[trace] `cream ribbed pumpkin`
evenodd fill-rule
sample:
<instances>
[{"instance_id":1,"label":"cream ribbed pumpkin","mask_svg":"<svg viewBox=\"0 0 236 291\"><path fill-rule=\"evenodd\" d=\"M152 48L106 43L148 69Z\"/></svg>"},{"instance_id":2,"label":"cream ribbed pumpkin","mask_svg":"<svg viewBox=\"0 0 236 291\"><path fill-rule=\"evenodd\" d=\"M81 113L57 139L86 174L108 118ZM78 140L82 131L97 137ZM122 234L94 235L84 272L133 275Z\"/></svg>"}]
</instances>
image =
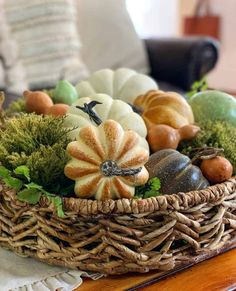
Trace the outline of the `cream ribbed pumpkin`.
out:
<instances>
[{"instance_id":1,"label":"cream ribbed pumpkin","mask_svg":"<svg viewBox=\"0 0 236 291\"><path fill-rule=\"evenodd\" d=\"M86 81L79 82L76 86L77 92L80 97L86 97L92 95L96 93L101 93L106 94L110 96L114 99L120 99L128 103L133 104L135 98L141 94L145 94L149 90L157 89L158 87L156 83L153 79L146 75L138 73L136 71L126 68L121 68L114 71L110 69L105 69L97 71L90 76Z\"/></svg>"},{"instance_id":2,"label":"cream ribbed pumpkin","mask_svg":"<svg viewBox=\"0 0 236 291\"><path fill-rule=\"evenodd\" d=\"M144 164L148 161L149 155L147 151L139 145L139 138L138 134L130 130L124 131L120 124L112 120L108 120L98 126L90 125L82 128L79 133L76 141L69 143L67 151L71 159L65 167L65 175L75 181L75 192L78 197L85 198L89 198L93 197L98 200L125 198L133 198L135 191L135 186L146 184L149 176Z\"/></svg>"},{"instance_id":3,"label":"cream ribbed pumpkin","mask_svg":"<svg viewBox=\"0 0 236 291\"><path fill-rule=\"evenodd\" d=\"M70 132L70 138L75 139L79 132L82 127L92 124L95 124L89 115L80 109L79 110L76 106L84 107L84 104L88 104L93 101L101 103L93 107L94 112L101 120L103 122L109 119L115 120L122 126L124 130L130 129L138 133L140 137L140 142L145 149L149 150L148 144L146 140L147 131L146 126L141 116L133 111L130 105L120 100L113 100L110 96L103 94L96 94L89 97L80 98L71 106L67 112L67 116L64 123L65 127L76 127L76 129Z\"/></svg>"}]
</instances>

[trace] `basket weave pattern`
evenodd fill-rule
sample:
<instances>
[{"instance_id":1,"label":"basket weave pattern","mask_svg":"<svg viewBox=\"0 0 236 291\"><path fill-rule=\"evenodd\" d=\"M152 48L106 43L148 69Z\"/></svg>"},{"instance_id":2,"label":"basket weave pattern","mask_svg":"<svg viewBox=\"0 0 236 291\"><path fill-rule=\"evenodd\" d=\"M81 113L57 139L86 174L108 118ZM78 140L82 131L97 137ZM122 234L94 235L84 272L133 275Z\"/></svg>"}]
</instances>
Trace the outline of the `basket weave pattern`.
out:
<instances>
[{"instance_id":1,"label":"basket weave pattern","mask_svg":"<svg viewBox=\"0 0 236 291\"><path fill-rule=\"evenodd\" d=\"M12 250L21 255L31 256L50 264L61 265L76 269L93 271L111 274L117 274L131 272L146 272L153 269L164 271L172 270L182 262L191 260L192 254L203 253L220 248L228 241L236 237L236 179L235 177L226 182L200 191L162 196L140 200L130 200L126 199L103 201L84 200L73 198L64 198L64 209L66 214L66 218L58 218L52 205L47 205L47 200L41 199L39 205L33 206L20 202L16 198L16 192L0 183L0 245Z\"/></svg>"}]
</instances>

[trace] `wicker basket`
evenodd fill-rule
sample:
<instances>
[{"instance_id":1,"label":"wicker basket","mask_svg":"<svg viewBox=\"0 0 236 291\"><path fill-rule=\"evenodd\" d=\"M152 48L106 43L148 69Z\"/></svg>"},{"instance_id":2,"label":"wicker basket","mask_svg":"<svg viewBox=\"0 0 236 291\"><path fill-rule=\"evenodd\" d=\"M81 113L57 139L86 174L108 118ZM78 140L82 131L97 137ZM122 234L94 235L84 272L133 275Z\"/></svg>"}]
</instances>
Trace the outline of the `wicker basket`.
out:
<instances>
[{"instance_id":1,"label":"wicker basket","mask_svg":"<svg viewBox=\"0 0 236 291\"><path fill-rule=\"evenodd\" d=\"M76 269L94 271L109 274L118 274L130 272L146 272L153 269L161 271L168 271L177 267L181 262L190 260L194 255L219 249L236 236L236 176L227 182L210 187L204 190L156 197L142 200L128 199L101 201L86 200L71 198L64 198L64 209L67 216L63 219L57 217L52 205L47 205L47 201L42 199L39 205L33 207L16 199L15 192L0 183L0 245L12 250L21 255L31 256L50 264L65 266Z\"/></svg>"}]
</instances>

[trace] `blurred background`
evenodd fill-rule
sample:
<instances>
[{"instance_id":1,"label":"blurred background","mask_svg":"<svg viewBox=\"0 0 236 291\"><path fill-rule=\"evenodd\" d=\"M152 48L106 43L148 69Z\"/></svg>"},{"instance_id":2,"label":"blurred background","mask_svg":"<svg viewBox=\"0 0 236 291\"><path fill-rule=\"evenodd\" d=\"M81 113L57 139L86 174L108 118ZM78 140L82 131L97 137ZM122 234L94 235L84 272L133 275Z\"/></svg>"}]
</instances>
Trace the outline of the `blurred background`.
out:
<instances>
[{"instance_id":1,"label":"blurred background","mask_svg":"<svg viewBox=\"0 0 236 291\"><path fill-rule=\"evenodd\" d=\"M157 81L161 89L175 91L185 94L190 90L192 84L206 76L210 87L236 94L236 84L235 80L236 70L235 38L236 18L236 0L66 0L19 0L0 0L0 89L9 93L8 101L12 100L26 88L33 90L53 88L62 76L74 84L81 80L86 79L91 73L104 68L116 69L120 67L127 67L142 73L148 74Z\"/></svg>"},{"instance_id":2,"label":"blurred background","mask_svg":"<svg viewBox=\"0 0 236 291\"><path fill-rule=\"evenodd\" d=\"M137 32L142 38L153 37L180 37L184 36L184 32L185 22L187 17L193 17L195 14L196 7L199 1L195 0L127 0L127 7L135 26ZM236 93L236 55L235 51L236 43L235 33L236 25L236 0L208 0L208 4L210 7L210 11L207 11L206 7L201 7L200 12L200 16L205 16L207 12L212 16L218 18L217 29L219 34L220 48L221 53L216 67L209 73L207 78L210 86L218 89L225 90L232 93Z\"/></svg>"}]
</instances>

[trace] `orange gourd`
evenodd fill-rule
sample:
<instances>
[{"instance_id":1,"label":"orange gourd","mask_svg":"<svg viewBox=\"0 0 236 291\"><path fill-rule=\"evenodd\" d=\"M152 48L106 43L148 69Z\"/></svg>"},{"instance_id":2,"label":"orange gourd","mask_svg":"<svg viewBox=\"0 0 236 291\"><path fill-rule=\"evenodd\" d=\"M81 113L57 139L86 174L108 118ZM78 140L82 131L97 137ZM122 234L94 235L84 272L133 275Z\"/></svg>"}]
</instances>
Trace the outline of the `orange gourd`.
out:
<instances>
[{"instance_id":1,"label":"orange gourd","mask_svg":"<svg viewBox=\"0 0 236 291\"><path fill-rule=\"evenodd\" d=\"M232 176L233 172L233 167L231 163L225 158L221 156L216 156L216 157L209 159L203 160L201 163L200 168L203 174L212 184L221 183L227 180Z\"/></svg>"},{"instance_id":2,"label":"orange gourd","mask_svg":"<svg viewBox=\"0 0 236 291\"><path fill-rule=\"evenodd\" d=\"M32 91L27 90L23 92L23 95L26 99L26 108L27 112L31 113L34 112L37 114L46 114L46 113L48 110L53 104L53 102L51 98L45 93L41 91L36 91L32 92Z\"/></svg>"},{"instance_id":3,"label":"orange gourd","mask_svg":"<svg viewBox=\"0 0 236 291\"><path fill-rule=\"evenodd\" d=\"M58 116L62 116L66 114L67 110L69 109L69 105L65 104L54 104L53 106L49 107L46 113L48 115Z\"/></svg>"},{"instance_id":4,"label":"orange gourd","mask_svg":"<svg viewBox=\"0 0 236 291\"><path fill-rule=\"evenodd\" d=\"M196 136L200 129L198 126L192 125L186 125L178 129L175 129L167 125L161 124L160 124L152 126L148 131L148 134L147 139L152 152L155 152L162 149L177 149L178 145L181 140L187 140L191 139Z\"/></svg>"}]
</instances>

